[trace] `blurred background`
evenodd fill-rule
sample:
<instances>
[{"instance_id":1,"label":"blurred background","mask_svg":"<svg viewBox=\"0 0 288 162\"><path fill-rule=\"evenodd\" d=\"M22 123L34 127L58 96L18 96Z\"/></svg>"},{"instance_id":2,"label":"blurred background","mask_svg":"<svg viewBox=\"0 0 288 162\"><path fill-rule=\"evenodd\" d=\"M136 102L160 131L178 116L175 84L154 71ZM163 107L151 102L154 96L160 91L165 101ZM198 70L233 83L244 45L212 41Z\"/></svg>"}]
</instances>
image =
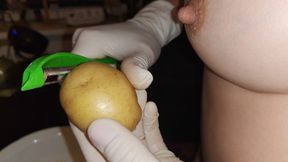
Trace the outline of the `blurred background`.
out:
<instances>
[{"instance_id":1,"label":"blurred background","mask_svg":"<svg viewBox=\"0 0 288 162\"><path fill-rule=\"evenodd\" d=\"M58 95L60 86L56 84L47 86L29 91L21 92L20 89L23 71L28 64L36 58L48 54L61 51L71 51L71 37L76 28L94 25L110 24L124 21L130 18L148 3L151 0L0 0L0 116L0 127L1 131L0 140L0 150L14 141L32 132L46 128L57 126L63 126L68 125L67 118L59 103ZM159 60L149 69L154 76L154 80L151 86L148 90L149 100L155 101L158 106L160 114L160 128L165 141L170 149L174 152L182 159L186 161L191 161L195 154L192 150L196 150L199 144L200 138L200 126L201 86L203 64L195 53L189 43L184 30L179 36L163 48Z\"/></svg>"}]
</instances>

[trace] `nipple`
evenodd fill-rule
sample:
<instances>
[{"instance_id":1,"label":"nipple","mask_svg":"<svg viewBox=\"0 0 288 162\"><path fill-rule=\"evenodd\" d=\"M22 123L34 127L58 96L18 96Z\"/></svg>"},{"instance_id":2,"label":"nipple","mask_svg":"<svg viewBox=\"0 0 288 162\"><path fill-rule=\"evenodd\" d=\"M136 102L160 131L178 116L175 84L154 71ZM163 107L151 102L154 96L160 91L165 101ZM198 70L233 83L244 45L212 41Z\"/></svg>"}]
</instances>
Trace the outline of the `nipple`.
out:
<instances>
[{"instance_id":1,"label":"nipple","mask_svg":"<svg viewBox=\"0 0 288 162\"><path fill-rule=\"evenodd\" d=\"M206 0L191 0L193 1L189 2L189 5L192 5L194 9L195 18L194 22L188 25L189 31L192 35L196 35L201 29L202 26L204 22L205 13L206 9Z\"/></svg>"}]
</instances>

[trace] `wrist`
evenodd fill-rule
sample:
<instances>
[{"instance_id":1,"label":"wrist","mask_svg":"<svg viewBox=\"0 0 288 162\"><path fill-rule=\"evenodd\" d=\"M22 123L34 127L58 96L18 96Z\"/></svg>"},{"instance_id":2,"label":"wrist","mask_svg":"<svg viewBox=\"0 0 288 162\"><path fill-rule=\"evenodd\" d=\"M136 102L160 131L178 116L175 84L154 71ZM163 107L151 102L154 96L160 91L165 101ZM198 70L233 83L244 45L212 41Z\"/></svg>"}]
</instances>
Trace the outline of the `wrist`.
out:
<instances>
[{"instance_id":1,"label":"wrist","mask_svg":"<svg viewBox=\"0 0 288 162\"><path fill-rule=\"evenodd\" d=\"M139 27L151 34L154 35L161 45L162 46L168 43L173 39L179 35L181 31L181 25L175 20L175 16L173 16L173 11L176 7L169 1L163 0L156 0L158 1L154 1L145 7L136 14L135 17L127 21L134 23Z\"/></svg>"}]
</instances>

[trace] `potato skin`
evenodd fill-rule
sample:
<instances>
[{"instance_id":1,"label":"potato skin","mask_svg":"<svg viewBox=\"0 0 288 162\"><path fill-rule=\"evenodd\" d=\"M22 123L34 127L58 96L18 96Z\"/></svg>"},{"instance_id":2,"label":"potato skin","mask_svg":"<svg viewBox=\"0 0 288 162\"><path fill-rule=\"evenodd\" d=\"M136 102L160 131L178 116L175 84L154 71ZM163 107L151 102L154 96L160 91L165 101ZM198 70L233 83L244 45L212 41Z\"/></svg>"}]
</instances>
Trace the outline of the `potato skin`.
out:
<instances>
[{"instance_id":1,"label":"potato skin","mask_svg":"<svg viewBox=\"0 0 288 162\"><path fill-rule=\"evenodd\" d=\"M99 118L109 118L115 120L130 130L134 130L141 118L141 109L138 103L136 93L134 88L123 73L107 64L95 62L87 62L89 63L84 63L78 66L71 71L64 80L60 89L60 102L70 121L80 129L85 132L90 124L90 123Z\"/></svg>"}]
</instances>

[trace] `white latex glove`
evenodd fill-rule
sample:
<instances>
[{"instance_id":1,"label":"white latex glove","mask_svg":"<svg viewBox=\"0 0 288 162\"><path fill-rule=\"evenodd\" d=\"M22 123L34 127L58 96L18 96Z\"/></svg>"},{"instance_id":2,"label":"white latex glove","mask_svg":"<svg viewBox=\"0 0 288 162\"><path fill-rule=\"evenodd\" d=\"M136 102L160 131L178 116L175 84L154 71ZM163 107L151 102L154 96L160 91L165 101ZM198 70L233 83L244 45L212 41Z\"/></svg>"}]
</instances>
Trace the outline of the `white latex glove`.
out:
<instances>
[{"instance_id":1,"label":"white latex glove","mask_svg":"<svg viewBox=\"0 0 288 162\"><path fill-rule=\"evenodd\" d=\"M173 7L169 2L163 1L155 1L139 12L134 18L123 23L108 25L103 25L78 29L73 36L73 42L74 48L71 52L91 58L101 58L107 56L109 56L122 61L121 68L136 89L146 89L151 84L153 77L147 69L149 67L156 61L159 56L161 47L177 36L180 32L180 25L174 22L171 15ZM86 159L90 162L94 161L102 162L105 160L89 142L84 134L72 124L71 125L72 129L78 141ZM140 105L142 109L146 103L146 92L142 90L143 91L137 91L137 96ZM140 139L145 138L141 122L132 133Z\"/></svg>"},{"instance_id":2,"label":"white latex glove","mask_svg":"<svg viewBox=\"0 0 288 162\"><path fill-rule=\"evenodd\" d=\"M78 29L73 36L73 40L74 48L71 52L91 58L101 58L107 56L120 60L122 60L121 69L136 89L146 89L151 84L153 77L147 69L156 61L160 54L161 47L166 44L180 34L181 26L172 19L172 11L174 7L169 1L159 0L153 2L140 11L134 18L122 23L107 25L102 25Z\"/></svg>"},{"instance_id":3,"label":"white latex glove","mask_svg":"<svg viewBox=\"0 0 288 162\"><path fill-rule=\"evenodd\" d=\"M88 136L93 144L100 150L109 162L156 162L160 161L165 162L181 162L171 151L169 151L163 141L159 128L157 106L152 102L146 103L143 116L143 126L145 138L141 141L136 137L128 130L121 125L114 121L110 119L99 119L93 122L88 129Z\"/></svg>"}]
</instances>

